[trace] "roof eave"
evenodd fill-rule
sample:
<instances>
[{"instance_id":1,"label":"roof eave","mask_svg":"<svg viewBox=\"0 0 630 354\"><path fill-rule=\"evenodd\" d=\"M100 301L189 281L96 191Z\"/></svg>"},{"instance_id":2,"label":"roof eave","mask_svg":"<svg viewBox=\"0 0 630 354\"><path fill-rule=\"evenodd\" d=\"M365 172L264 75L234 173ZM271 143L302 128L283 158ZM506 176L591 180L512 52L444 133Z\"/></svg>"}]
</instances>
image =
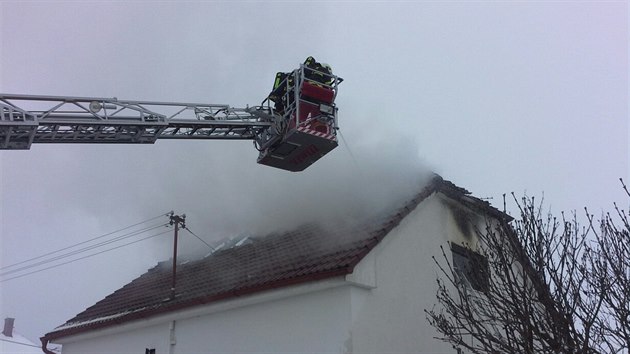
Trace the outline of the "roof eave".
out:
<instances>
[{"instance_id":1,"label":"roof eave","mask_svg":"<svg viewBox=\"0 0 630 354\"><path fill-rule=\"evenodd\" d=\"M203 306L234 298L246 296L270 290L273 290L293 285L297 285L346 275L352 272L351 265L346 266L324 272L288 279L284 279L274 282L209 296L191 299L190 301L177 303L171 306L162 306L155 308L150 308L141 311L131 312L127 315L121 316L110 320L99 322L94 322L81 326L67 328L50 332L41 338L50 342L92 331L104 329L134 321L191 308L198 306Z\"/></svg>"}]
</instances>

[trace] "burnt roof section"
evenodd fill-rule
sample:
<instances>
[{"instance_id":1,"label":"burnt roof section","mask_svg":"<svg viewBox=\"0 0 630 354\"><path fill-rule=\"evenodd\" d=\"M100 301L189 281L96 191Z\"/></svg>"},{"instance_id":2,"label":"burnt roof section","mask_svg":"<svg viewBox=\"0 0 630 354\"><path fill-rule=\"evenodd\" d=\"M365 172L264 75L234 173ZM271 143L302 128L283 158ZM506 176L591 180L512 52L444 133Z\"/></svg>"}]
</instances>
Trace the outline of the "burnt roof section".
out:
<instances>
[{"instance_id":1,"label":"burnt roof section","mask_svg":"<svg viewBox=\"0 0 630 354\"><path fill-rule=\"evenodd\" d=\"M492 207L486 202L471 196L469 192L435 175L422 191L402 206L384 216L361 223L325 229L315 224L302 227L294 231L269 235L260 238L252 237L250 242L244 245L219 251L199 260L178 264L176 295L173 299L170 291L172 271L170 261L160 263L129 283L87 309L46 335L44 339L51 340L170 312L276 288L349 274L353 272L355 265L364 257L425 198L438 191L471 207L497 217L505 218L505 214Z\"/></svg>"}]
</instances>

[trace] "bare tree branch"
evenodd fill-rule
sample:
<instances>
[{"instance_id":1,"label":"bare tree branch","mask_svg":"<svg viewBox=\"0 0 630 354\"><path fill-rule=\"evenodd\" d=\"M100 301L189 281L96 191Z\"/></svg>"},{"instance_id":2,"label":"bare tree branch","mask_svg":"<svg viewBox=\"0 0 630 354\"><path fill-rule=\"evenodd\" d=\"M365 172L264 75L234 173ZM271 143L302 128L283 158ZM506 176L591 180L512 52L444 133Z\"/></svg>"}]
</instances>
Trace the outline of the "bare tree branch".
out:
<instances>
[{"instance_id":1,"label":"bare tree branch","mask_svg":"<svg viewBox=\"0 0 630 354\"><path fill-rule=\"evenodd\" d=\"M630 214L615 205L615 215L605 214L598 220L585 209L586 225L581 226L576 213L558 218L543 211L542 202L537 203L533 197L519 200L512 194L520 215L514 222L509 223L505 220L487 220L485 227L476 230L477 242L468 259L479 274L487 274L487 286L474 288L474 278L458 268L453 254L442 247L442 258L433 258L439 269L437 303L432 310L425 310L428 322L440 333L440 339L450 343L455 347L475 353L628 353L630 346ZM623 188L630 201L630 193L621 179Z\"/></svg>"}]
</instances>

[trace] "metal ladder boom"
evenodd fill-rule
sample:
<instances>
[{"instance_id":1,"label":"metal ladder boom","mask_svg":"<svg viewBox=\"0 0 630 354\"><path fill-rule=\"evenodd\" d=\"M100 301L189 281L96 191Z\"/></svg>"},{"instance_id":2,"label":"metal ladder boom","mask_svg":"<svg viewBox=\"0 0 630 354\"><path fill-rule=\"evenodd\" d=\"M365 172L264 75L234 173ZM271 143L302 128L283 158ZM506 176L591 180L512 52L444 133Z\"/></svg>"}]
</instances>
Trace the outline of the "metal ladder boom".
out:
<instances>
[{"instance_id":1,"label":"metal ladder boom","mask_svg":"<svg viewBox=\"0 0 630 354\"><path fill-rule=\"evenodd\" d=\"M158 139L213 139L252 140L257 138L273 124L264 118L272 115L271 108L261 106L242 108L233 108L228 105L212 104L118 100L114 98L73 97L6 94L0 93L0 149L29 149L32 143L153 143Z\"/></svg>"}]
</instances>

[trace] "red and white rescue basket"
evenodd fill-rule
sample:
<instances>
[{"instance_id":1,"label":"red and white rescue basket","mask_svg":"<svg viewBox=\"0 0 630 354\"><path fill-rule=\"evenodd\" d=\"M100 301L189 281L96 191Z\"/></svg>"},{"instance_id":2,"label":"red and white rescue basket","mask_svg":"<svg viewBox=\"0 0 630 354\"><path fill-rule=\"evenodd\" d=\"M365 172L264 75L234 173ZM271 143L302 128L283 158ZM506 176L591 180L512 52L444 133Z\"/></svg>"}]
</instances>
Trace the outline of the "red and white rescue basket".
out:
<instances>
[{"instance_id":1,"label":"red and white rescue basket","mask_svg":"<svg viewBox=\"0 0 630 354\"><path fill-rule=\"evenodd\" d=\"M295 172L303 170L338 146L335 129L335 118L336 110L334 106L335 92L330 88L303 80L300 89L297 104L289 119L287 131L283 139L272 147L260 153L258 163Z\"/></svg>"}]
</instances>

